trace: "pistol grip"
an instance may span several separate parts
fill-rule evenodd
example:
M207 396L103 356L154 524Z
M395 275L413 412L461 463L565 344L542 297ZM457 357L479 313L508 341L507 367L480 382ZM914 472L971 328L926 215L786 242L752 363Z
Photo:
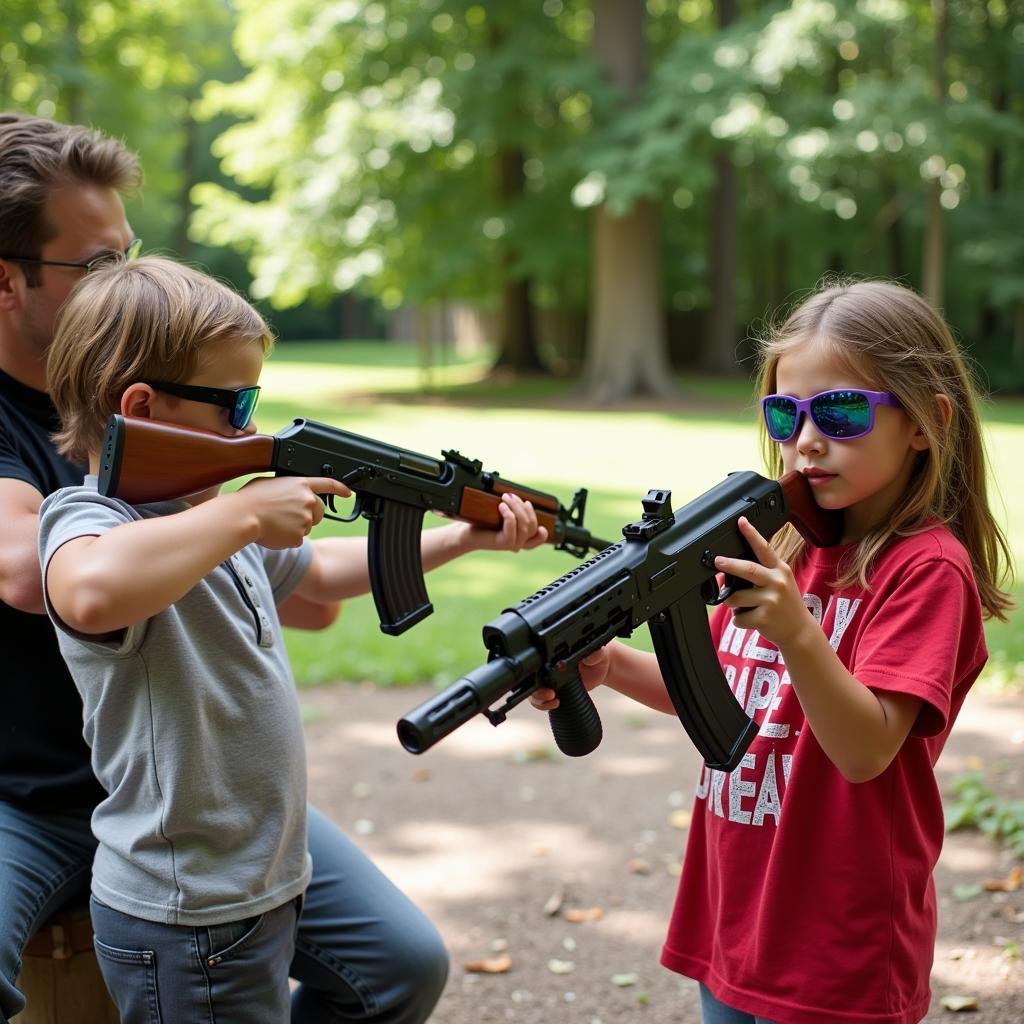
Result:
M743 711L728 685L712 642L706 609L699 590L693 590L648 623L661 671L674 707L683 726L710 768L731 771L738 765L759 728Z
M597 710L590 695L578 676L558 688L559 707L549 713L549 719L556 744L561 751L569 756L583 756L592 752L602 742L603 730Z
M399 635L432 613L433 609L426 590L422 566L421 539L424 510L410 506L382 501L367 513L369 521L368 550L371 588L382 631L389 635Z

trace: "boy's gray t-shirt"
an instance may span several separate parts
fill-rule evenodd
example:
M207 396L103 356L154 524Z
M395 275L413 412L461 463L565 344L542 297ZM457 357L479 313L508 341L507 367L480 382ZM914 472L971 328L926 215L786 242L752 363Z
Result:
M277 551L250 544L220 565L173 606L129 628L119 640L104 642L70 631L46 604L57 629L60 647L84 703L84 736L91 749L93 769L108 795L93 814L92 826L99 843L93 866L92 891L99 901L141 919L180 925L223 923L261 914L301 894L312 872L307 848L305 751L300 711L275 605L289 594L307 572L312 555L308 541L299 548ZM57 490L41 505L40 550L44 574L54 551L74 538L100 534L128 522L180 512L188 506L174 501L137 507L97 494L94 476L83 486Z

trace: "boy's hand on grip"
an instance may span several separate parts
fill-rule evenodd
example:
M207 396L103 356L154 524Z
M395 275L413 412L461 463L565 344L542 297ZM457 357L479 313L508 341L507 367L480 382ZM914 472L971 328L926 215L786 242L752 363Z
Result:
M280 549L299 546L302 541L323 518L325 507L320 495L351 496L351 489L333 478L281 477L258 477L248 482L238 493L246 498L248 511L256 517L259 531L256 542L267 548Z

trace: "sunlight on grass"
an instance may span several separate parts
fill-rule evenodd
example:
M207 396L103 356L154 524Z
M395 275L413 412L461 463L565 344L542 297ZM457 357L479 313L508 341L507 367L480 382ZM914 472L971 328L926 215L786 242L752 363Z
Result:
M479 361L433 368L429 373L417 367L344 366L328 363L306 362L284 362L280 356L272 356L262 374L261 385L278 400L301 403L308 402L329 407L339 404L347 397L385 390L390 392L417 391L425 387L448 387L468 384L478 381L487 373L487 364Z
M667 411L607 411L562 407L551 381L517 382L510 388L490 386L493 403L483 403L486 386L475 387L487 368L481 360L452 363L434 374L444 387L428 403L421 400L415 347L385 343L281 345L264 371L259 430L273 433L299 415L433 456L452 447L512 481L552 493L567 505L578 486L590 489L585 524L596 535L615 542L624 524L640 517L640 502L650 487L671 488L675 508L698 495L736 469L762 470L753 405L742 383L683 379L683 394L698 398ZM347 602L338 625L322 633L287 632L288 645L300 684L315 684L343 678L393 684L428 680L445 686L486 659L480 627L577 564L573 558L548 547L518 554L477 553L436 570L426 579L435 614L399 638L382 635L370 596ZM1003 405L988 406L986 437L996 482L992 501L997 518L1005 526L1018 563L1024 562L1024 475L1017 471L1015 454L1024 444L1024 425L1009 402L1010 415L1000 415ZM986 630L993 656L986 677L999 688L1019 687L1024 676L1024 628L1017 613L1009 623L989 623ZM317 535L366 531L366 521L349 525L323 524ZM650 650L648 631L641 628L631 642ZM1017 585L1017 601L1024 599L1024 587ZM441 522L428 515L427 526Z

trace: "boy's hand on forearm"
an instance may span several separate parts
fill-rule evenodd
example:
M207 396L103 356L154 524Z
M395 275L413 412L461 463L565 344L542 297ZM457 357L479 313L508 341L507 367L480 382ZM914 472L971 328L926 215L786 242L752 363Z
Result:
M547 529L538 525L536 513L531 502L525 501L515 494L505 493L498 507L503 522L499 531L478 527L468 527L467 542L471 549L515 551L532 549L546 542L548 535Z
M240 499L244 499L247 512L255 518L258 531L255 541L265 548L280 549L298 546L324 516L324 505L319 495L351 496L351 491L347 486L331 478L282 477L256 477L234 494Z

